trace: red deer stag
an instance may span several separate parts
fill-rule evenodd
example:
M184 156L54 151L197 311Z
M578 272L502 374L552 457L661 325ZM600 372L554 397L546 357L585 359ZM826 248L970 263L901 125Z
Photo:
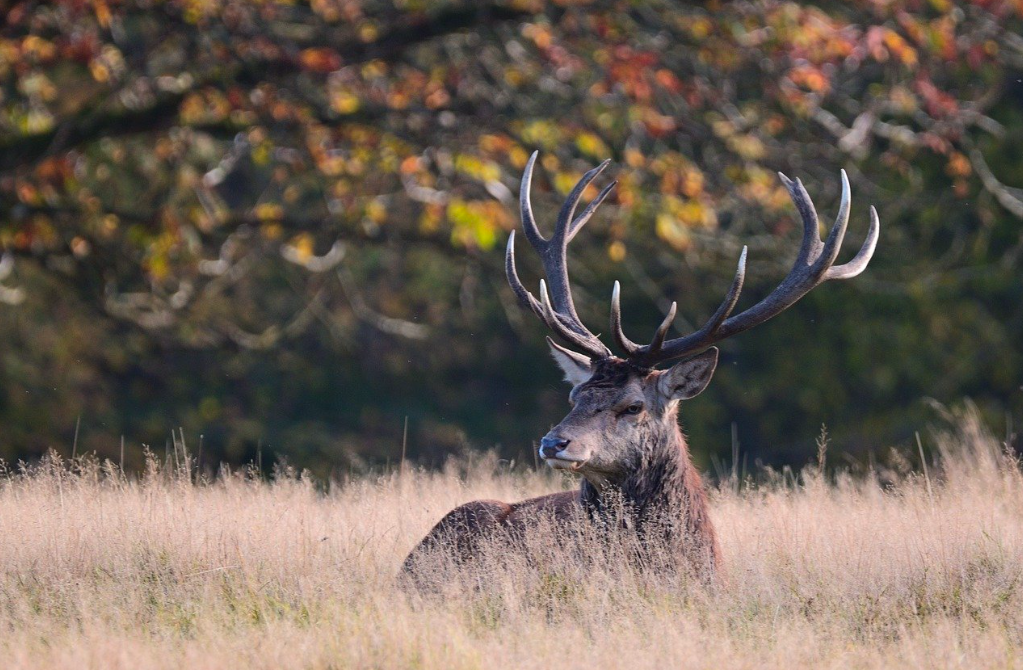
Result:
M871 225L864 245L849 263L835 266L850 214L850 187L844 170L838 216L825 241L820 240L817 213L802 183L780 175L803 222L802 246L790 272L771 294L745 311L732 316L743 285L747 251L743 249L733 281L722 303L700 330L680 338L666 339L677 309L674 302L648 345L636 344L622 332L619 285L616 281L611 299L611 332L624 357L617 357L580 320L573 302L566 263L566 248L616 184L611 182L576 218L577 205L584 190L611 162L607 161L585 174L569 195L558 216L553 236L545 240L536 226L530 201L530 185L537 153L527 163L520 190L521 217L526 238L540 256L547 282L540 280L539 300L525 288L517 275L513 231L506 247L506 275L520 301L572 348L567 348L547 337L551 352L571 385L571 412L542 438L538 455L552 468L571 471L582 477L579 491L555 493L511 504L494 500L470 501L447 514L406 558L403 571L414 575L421 556L438 549L461 561L476 553L480 540L501 531L519 533L542 513L562 522L572 518L609 519L612 512L620 525L635 530L641 545L647 540L665 541L678 567L686 566L702 576L712 575L720 559L715 533L708 514L704 488L678 424L679 402L695 397L708 385L718 361L716 342L755 327L785 310L826 280L855 278L867 267L879 237L879 218L871 206ZM655 368L658 364L675 359L683 359L664 371Z

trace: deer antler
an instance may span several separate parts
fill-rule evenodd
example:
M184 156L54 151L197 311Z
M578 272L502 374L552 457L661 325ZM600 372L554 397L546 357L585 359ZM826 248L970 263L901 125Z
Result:
M859 275L867 266L874 252L879 235L879 219L875 207L870 207L871 225L865 241L858 253L846 264L834 266L846 231L850 210L850 189L846 172L841 170L842 196L836 221L824 242L819 238L819 222L813 203L800 180L792 181L779 173L802 219L803 236L799 254L790 272L774 291L755 305L735 316L730 316L739 298L745 274L747 247L743 248L735 276L723 302L703 327L690 335L664 341L675 314L677 304L673 304L649 345L639 345L626 338L621 327L620 286L615 282L611 303L611 326L615 340L625 352L628 359L639 365L650 367L666 360L693 355L726 338L754 327L772 318L792 305L814 288L830 279L848 279Z
M779 172L780 178L788 190L803 223L803 235L799 253L790 272L770 295L738 315L731 316L740 296L745 276L747 248L743 248L733 281L720 306L699 330L683 337L665 340L678 305L674 302L648 345L633 343L622 331L619 282L615 282L611 302L611 328L614 339L630 361L644 367L652 367L663 361L694 355L724 339L752 328L776 316L825 281L849 279L859 275L871 260L878 240L880 223L875 207L870 207L871 225L865 241L855 257L843 265L834 266L847 228L851 205L850 188L846 172L841 170L842 194L838 215L826 239L820 240L818 215L801 180L792 181ZM596 359L612 357L611 351L581 323L573 302L567 269L566 245L590 219L617 182L607 185L576 219L572 219L583 191L611 162L605 161L585 174L571 191L557 218L554 233L549 240L542 237L535 223L529 195L533 170L538 153L534 152L527 163L520 188L520 208L525 235L541 258L550 291L549 296L546 282L541 280L539 301L522 285L515 267L514 231L510 234L506 255L506 272L509 283L521 301L564 340Z
M554 232L550 239L545 239L537 228L530 201L530 191L532 175L538 152L534 152L528 160L520 187L520 206L523 229L527 239L541 259L547 281L540 282L540 300L536 299L522 284L516 272L514 244L514 230L509 237L506 254L506 272L509 283L523 304L528 307L550 328L564 340L596 359L609 357L613 354L600 340L581 323L573 302L567 268L567 245L592 216L617 183L613 182L606 186L578 217L573 218L580 199L587 186L611 163L609 159L584 174L569 194L557 217ZM548 281L550 285L550 295L547 289Z

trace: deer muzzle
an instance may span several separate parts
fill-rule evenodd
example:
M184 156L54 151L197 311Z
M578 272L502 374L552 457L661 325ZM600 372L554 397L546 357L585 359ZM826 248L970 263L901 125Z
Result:
M572 453L570 448L571 440L549 434L541 439L541 445L539 449L539 455L551 468L560 469L576 470L586 462L587 458L581 455Z

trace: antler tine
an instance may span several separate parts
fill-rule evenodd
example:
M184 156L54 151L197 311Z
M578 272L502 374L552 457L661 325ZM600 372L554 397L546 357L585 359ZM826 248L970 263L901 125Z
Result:
M788 191L792 200L796 207L803 225L803 234L799 253L796 261L796 265L809 265L816 261L820 254L822 246L819 235L819 219L812 201L801 180L797 178L794 182L785 175L779 172L779 177Z
M567 242L571 242L574 237L591 218L597 209L616 186L618 182L616 180L609 183L572 223L568 231Z
M871 225L864 243L853 259L842 265L828 268L824 275L824 280L834 279L838 280L849 279L857 276L865 270L871 259L875 250L879 235L880 222L875 207L870 207Z
M550 346L558 351L581 366L586 366L592 362L588 357L578 353L561 345L549 336L546 336L546 340Z
M541 295L539 301L524 287L517 273L514 249L514 231L509 237L505 262L507 278L511 287L521 302L543 320L545 324L565 340L596 358L604 358L611 355L610 350L582 324L574 305L567 269L567 244L574 235L592 216L596 208L610 192L611 186L605 188L577 219L572 219L579 201L587 186L606 168L610 161L605 161L587 172L573 188L559 214L551 239L544 238L539 231L531 208L530 189L538 152L534 152L527 162L520 187L520 207L524 231L530 243L540 256L546 278L541 284ZM550 286L549 295L547 290L548 282Z
M550 328L566 339L592 354L608 355L610 353L603 345L593 346L589 339L581 336L573 331L558 313L549 307L549 297L546 290L545 282L541 279L541 300L537 300L524 286L517 274L514 251L514 231L511 231L507 247L505 265L507 278L511 287L521 302L528 307ZM544 305L543 300L547 300L548 305Z
M649 346L651 352L659 352L665 340L668 331L675 318L677 310L677 302L673 301L663 321L657 329Z
M534 151L527 162L520 185L520 210L523 228L528 241L540 254L548 241L539 232L532 210L530 192L534 166L538 156L538 151Z
M624 334L621 323L620 284L616 279L613 287L611 306L611 329L617 344L626 354L628 358L638 362L660 352L667 333L676 316L677 308L677 302L672 302L667 314L657 329L650 344L644 347L633 342Z
M642 346L631 341L624 333L622 329L620 298L620 283L616 280L614 283L611 301L610 320L610 324L613 337L620 348L630 357L634 357L641 351Z
M703 329L709 334L714 334L730 315L737 304L744 282L746 266L748 247L744 245L738 262L735 276L725 298L712 316L708 320Z
M604 171L611 161L607 159L584 174L570 192L558 215L555 232L552 240L564 239L564 244L568 243L569 228L575 228L577 232L580 227L586 223L585 219L578 227L573 219L574 214L582 194L592 181Z
M0 281L4 280L10 275L14 268L14 257L10 252L6 251L0 256Z
M664 342L667 331L675 316L676 304L673 302L668 314L657 330L651 343L630 356L636 362L645 365L652 366L660 361L695 352L707 347L718 339L717 334L719 329L734 309L738 301L744 282L748 249L745 245L739 259L735 275L724 299L717 309L702 327L692 335L669 341L665 347ZM674 353L675 347L684 342L687 348L691 348L693 352Z
M840 172L841 176L842 191L839 209L835 222L824 244L821 255L815 264L825 271L833 264L837 257L847 228L851 206L850 186L846 172L843 168Z
M721 340L749 329L772 318L792 305L817 286L830 279L848 279L856 276L864 270L871 259L878 240L880 223L875 209L871 206L871 226L864 244L854 258L844 265L833 267L846 232L851 204L850 190L847 175L842 171L842 196L836 220L825 242L820 241L816 210L800 180L792 181L780 174L802 219L804 230L799 254L789 273L772 293L748 309L735 316L730 316L738 300L744 279L747 251L744 247L733 283L720 307L703 327L695 333L671 340L657 348L657 340L642 348L634 357L647 366L661 361L695 354Z
M517 274L514 245L515 237L515 230L510 233L507 245L505 262L506 276L511 287L521 302L530 308L533 313L542 319L545 319L544 311L540 302L525 288Z
M544 314L544 320L549 327L565 340L585 351L595 358L605 358L611 355L610 350L588 331L585 335L576 332L563 321L561 316L552 308L545 281L540 279L540 300Z
M581 322L574 305L567 269L567 255L568 233L576 207L587 186L610 164L610 160L606 160L598 166L586 172L573 188L569 194L559 213L552 238L545 244L541 253L547 278L550 284L555 311L564 316L566 324L579 334L594 337Z

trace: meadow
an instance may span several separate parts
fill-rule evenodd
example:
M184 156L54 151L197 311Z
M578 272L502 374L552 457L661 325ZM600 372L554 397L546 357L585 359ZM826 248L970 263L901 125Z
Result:
M116 465L80 458L72 464L53 457L31 468L8 468L0 477L0 662L3 668L458 668L783 667L1023 667L1023 478L1018 464L969 412L952 429L923 438L932 453L926 473L895 467L854 476L809 465L802 473L761 473L747 481L726 480L712 489L711 510L720 535L726 571L715 585L664 578L598 550L584 559L534 539L529 562L513 556L487 561L425 596L402 589L394 577L406 553L445 511L466 500L485 497L513 500L575 484L545 472L515 472L493 458L453 464L443 472L407 470L337 483L327 489L284 469L268 482L248 471L199 482L181 458L176 466L156 466L139 477L122 477Z

